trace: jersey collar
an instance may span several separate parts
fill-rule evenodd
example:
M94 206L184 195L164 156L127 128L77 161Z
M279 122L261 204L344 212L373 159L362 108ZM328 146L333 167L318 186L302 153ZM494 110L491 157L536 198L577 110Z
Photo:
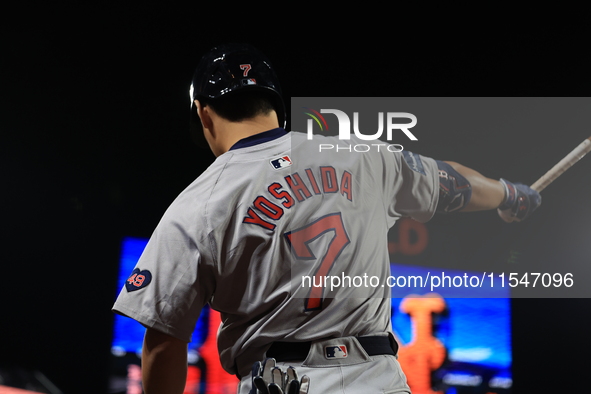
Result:
M281 137L287 134L287 131L280 127L275 129L270 130L250 136L240 140L233 145L229 150L234 150L238 149L252 146L267 142Z

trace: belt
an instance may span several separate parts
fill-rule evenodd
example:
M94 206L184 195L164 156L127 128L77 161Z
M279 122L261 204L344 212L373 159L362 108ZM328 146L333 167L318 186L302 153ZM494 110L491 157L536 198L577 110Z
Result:
M312 342L274 342L266 353L266 357L273 358L278 362L287 361L304 360L307 358ZM398 350L398 344L394 340L391 342L388 336L365 336L356 338L358 342L369 356L380 355L396 355Z

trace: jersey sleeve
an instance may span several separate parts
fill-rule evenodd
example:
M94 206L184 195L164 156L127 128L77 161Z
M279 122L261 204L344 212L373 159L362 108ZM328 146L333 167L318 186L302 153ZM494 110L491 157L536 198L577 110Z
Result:
M400 217L410 217L420 222L426 222L431 219L436 210L439 196L439 182L437 165L434 159L407 151L394 153L391 157L386 159L387 168L385 170L385 188L388 217L392 220L391 224Z
M118 296L112 310L116 313L132 318L146 327L152 328L187 342L191 342L191 336L201 311L211 294L211 281L205 267L200 263L201 257L196 243L187 230L182 217L178 220L165 214L147 244L141 256Z

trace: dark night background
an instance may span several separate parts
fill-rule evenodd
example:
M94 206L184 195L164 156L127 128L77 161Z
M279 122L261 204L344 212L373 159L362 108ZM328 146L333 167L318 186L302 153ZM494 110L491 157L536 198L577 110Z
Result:
M270 56L282 81L285 98L299 96L588 96L591 90L588 52L571 44L581 36L575 28L510 32L497 26L497 34L480 35L473 25L451 31L438 25L427 35L416 34L417 28L385 25L378 30L344 27L309 32L296 24L237 11L235 20L222 19L219 13L192 8L115 6L111 8L75 5L3 13L0 100L1 160L3 172L2 208L3 212L0 335L0 367L40 370L65 393L105 393L113 318L110 308L116 294L117 259L122 235L148 236L172 199L206 167L213 157L192 145L188 132L188 89L193 70L202 53L214 45L228 41L250 41ZM588 331L590 299L514 299L514 393L588 391L588 369L577 354L588 355L591 347ZM476 152L458 143L460 136L450 131L454 144L441 137L428 153L464 161L510 179L512 174L498 173L494 161L482 161L495 156L504 168L516 167L525 137L510 133L483 136ZM518 174L535 179L589 134L590 130L538 135L525 154L527 159L554 152L530 172L522 168ZM555 215L577 213L576 205L589 202L589 162L572 167L571 184L588 195L571 197L565 181L548 190L548 201L554 201ZM549 245L544 238L531 242ZM576 235L588 239L588 231ZM544 226L541 218L534 223Z

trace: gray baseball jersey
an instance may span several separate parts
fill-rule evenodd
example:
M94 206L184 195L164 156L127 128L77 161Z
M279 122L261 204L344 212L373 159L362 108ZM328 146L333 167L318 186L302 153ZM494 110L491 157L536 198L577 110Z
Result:
M134 270L116 301L113 310L179 339L189 341L201 310L206 303L221 313L223 323L217 336L222 366L230 373L247 376L254 362L262 359L273 341L308 341L349 336L391 332L389 288L382 286L390 271L386 232L401 217L411 217L422 222L429 220L436 210L439 186L435 160L407 152L392 153L386 150L365 152L346 151L319 152L318 143L347 144L332 137L315 136L313 141L308 141L305 134L275 129L241 140L229 151L223 154L175 199L158 224ZM339 277L344 282L336 287L322 280L330 276ZM379 283L366 281L372 277L381 278Z

